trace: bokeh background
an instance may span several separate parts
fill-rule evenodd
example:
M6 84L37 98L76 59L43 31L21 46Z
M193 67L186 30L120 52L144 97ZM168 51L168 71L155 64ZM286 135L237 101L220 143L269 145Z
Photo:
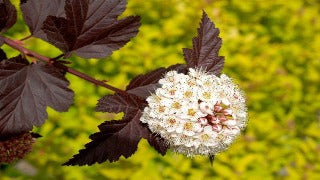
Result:
M320 0L242 0L153 0L149 1L137 0L129 0L128 7L124 15L136 14L142 16L142 24L139 34L131 42L108 58L98 60L92 59L88 60L75 57L70 58L73 67L99 79L104 79L119 88L124 88L134 76L161 67L184 62L181 48L192 46L191 39L195 35L203 8L221 31L223 45L220 54L226 57L224 72L233 78L246 93L250 119L246 130L227 151L217 155L212 167L206 157L189 158L169 152L164 158L150 147L145 140L140 142L138 151L129 159L121 158L120 162L96 165L89 167L64 167L60 165L70 158L89 141L88 136L98 130L96 126L108 119L121 117L121 115L97 113L93 111L97 100L110 92L71 75L66 76L71 82L71 87L76 93L74 104L67 113L58 113L48 108L49 118L41 128L35 128L34 131L43 135L34 146L33 152L23 160L11 165L0 165L0 179L147 179L208 179L212 178L225 179L320 179ZM59 50L40 40L34 38L26 41L26 47L50 57L59 56ZM19 10L19 22L5 35L18 39L26 36L30 33L23 22ZM3 47L11 58L19 53L3 45ZM18 8L18 0L12 0Z

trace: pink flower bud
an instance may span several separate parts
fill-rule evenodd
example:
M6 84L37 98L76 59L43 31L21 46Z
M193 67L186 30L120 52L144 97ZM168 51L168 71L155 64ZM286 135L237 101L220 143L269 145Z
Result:
M210 121L212 124L216 124L220 123L220 119L216 117L213 116Z
M218 119L222 122L227 121L227 117L223 115L221 115Z
M222 108L223 110L222 106L218 105L215 105L214 108L214 112L221 112Z
M222 129L222 125L213 125L212 127L213 131L220 132Z
M224 109L223 112L225 116L232 115L232 110L230 109Z
M200 123L200 124L204 126L208 124L208 120L207 119L202 117L203 118L199 118L198 120Z

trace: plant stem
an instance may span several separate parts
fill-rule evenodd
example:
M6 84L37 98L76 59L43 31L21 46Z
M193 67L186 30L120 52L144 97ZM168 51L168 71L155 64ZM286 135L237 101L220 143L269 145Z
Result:
M21 39L20 40L20 41L24 41L32 37L32 35L29 35L25 37Z
M108 89L118 93L127 94L127 92L123 90L117 88L106 83L104 82L106 81L101 81L94 78L76 70L72 68L68 67L63 64L59 63L58 61L54 61L54 59L38 54L37 53L22 46L18 43L6 37L4 37L0 35L0 38L3 38L5 44L19 51L23 54L27 56L36 58L37 59L45 62L65 71L79 77L96 85L101 86Z

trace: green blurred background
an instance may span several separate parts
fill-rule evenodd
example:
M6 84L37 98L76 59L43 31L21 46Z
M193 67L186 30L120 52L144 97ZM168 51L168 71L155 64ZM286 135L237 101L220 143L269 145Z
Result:
M104 79L119 88L124 88L134 76L161 67L183 62L182 47L191 47L191 39L195 35L203 8L221 31L223 45L220 54L226 57L224 72L234 79L246 93L250 119L246 130L227 151L216 156L212 167L206 157L189 158L169 152L164 158L150 147L145 140L140 142L138 151L129 159L122 158L118 163L106 163L89 167L65 167L59 166L66 161L89 141L88 136L98 130L96 126L108 119L121 117L121 115L97 113L93 110L98 99L110 92L71 75L66 76L71 82L71 87L76 93L74 104L67 113L58 113L48 108L49 118L41 128L35 128L35 131L43 135L34 146L33 152L24 160L8 166L1 166L0 179L165 179L209 179L213 178L224 179L320 179L320 27L320 0L279 0L275 1L263 0L154 0L150 1L136 0L129 0L128 8L124 15L136 14L142 16L142 24L139 34L131 42L108 58L97 60L87 60L72 56L72 67L100 79ZM27 41L27 47L50 57L59 56L59 51L43 41L34 38ZM27 36L29 32L23 22L19 10L19 21L6 35L17 39ZM19 53L6 46L3 46L11 58ZM18 7L18 0L14 0L14 4Z

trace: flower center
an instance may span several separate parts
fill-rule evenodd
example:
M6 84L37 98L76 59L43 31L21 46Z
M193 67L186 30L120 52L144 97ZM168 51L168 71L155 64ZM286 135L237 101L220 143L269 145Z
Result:
M176 90L175 89L171 89L169 92L170 95L175 95Z
M196 112L194 109L188 109L188 115L191 116L195 116Z
M190 130L188 131L192 130L193 126L194 125L190 122L186 122L184 126L185 131L186 130Z
M170 125L172 125L176 124L176 120L172 118L171 117L168 121Z
M212 130L216 132L220 132L224 128L231 128L236 124L236 120L232 117L232 111L229 104L229 106L227 106L222 103L218 101L217 103L212 106L210 106L214 108L210 108L206 103L204 107L201 107L202 105L201 103L200 106L201 110L208 114L204 117L200 117L198 120L202 127L208 126L208 125L212 127Z
M187 84L192 87L196 85L193 81L188 81Z
M203 141L208 141L210 137L208 134L203 134L202 133L201 138Z
M211 93L209 92L205 92L204 91L203 96L205 99L210 99L211 97Z
M192 97L193 94L192 91L186 91L184 94L185 97L188 98Z
M180 109L181 108L181 104L178 102L174 102L172 105L172 107L176 109Z
M158 111L162 113L165 112L165 106L159 106Z

